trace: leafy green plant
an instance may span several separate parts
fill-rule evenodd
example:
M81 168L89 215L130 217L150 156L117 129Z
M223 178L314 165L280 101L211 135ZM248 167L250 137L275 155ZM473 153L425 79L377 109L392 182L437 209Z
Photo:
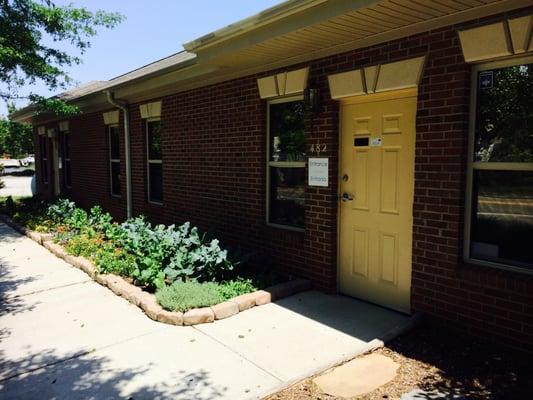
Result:
M259 289L258 288L251 279L238 278L234 280L225 281L218 284L217 288L221 296L226 300L236 297L240 295L253 292Z
M98 268L100 273L114 273L120 275L129 277L133 276L136 266L136 262L134 256L125 252L124 250L117 248L109 242L105 242L96 253L93 258Z
M54 203L48 206L46 214L49 218L57 223L60 223L72 217L73 213L77 209L75 203L67 199L59 199Z
M100 232L105 232L109 229L112 224L112 216L108 213L104 213L100 206L93 206L90 210L88 217L88 223L95 231Z
M136 257L136 267L132 278L143 284L150 285L160 288L165 282L169 283L178 280L187 280L210 281L233 269L233 265L227 258L227 252L220 248L218 240L214 239L206 243L196 228L187 223L178 227L159 225L153 226L142 217L128 220L121 225L122 232L117 238L118 245Z
M89 219L88 215L86 211L80 208L75 208L71 215L64 219L64 224L72 229L76 229L79 231L90 226L89 223Z
M78 234L72 236L66 243L66 248L67 252L76 256L83 256L88 258L92 258L99 250L102 244L102 238L89 235L85 234Z
M197 283L199 282L182 282L178 281L169 286L165 286L157 290L156 294L156 298L160 305L167 310L185 312L193 308L205 307L217 304L224 301L218 290L218 286L212 282Z
M143 216L128 220L120 225L112 221L112 217L98 206L93 207L88 213L68 199L60 199L51 204L32 200L21 207L15 206L17 218L31 229L53 233L55 241L64 245L69 253L92 258L101 272L111 272L132 278L135 284L145 287L150 290L163 287L176 281L223 281L234 277L234 268L239 263L229 260L227 250L222 249L217 239L207 239L208 235L199 233L198 229L187 222L179 226L151 225ZM226 289L227 293L237 293L240 289L235 287Z

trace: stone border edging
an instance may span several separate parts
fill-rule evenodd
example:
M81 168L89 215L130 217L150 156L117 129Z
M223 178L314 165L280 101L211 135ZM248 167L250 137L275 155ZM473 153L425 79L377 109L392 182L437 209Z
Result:
M310 289L311 285L310 281L302 279L293 280L250 293L241 295L213 306L193 309L183 313L164 310L157 302L155 295L144 291L140 288L128 282L118 275L112 274L99 274L95 265L89 260L85 258L68 254L62 246L53 242L51 234L32 231L15 223L11 218L5 215L0 215L0 219L15 230L43 246L56 256L62 259L73 266L83 271L99 284L108 288L113 292L143 310L146 315L153 320L160 322L179 326L183 325L188 326L212 322L230 317L253 307L263 305L282 298Z

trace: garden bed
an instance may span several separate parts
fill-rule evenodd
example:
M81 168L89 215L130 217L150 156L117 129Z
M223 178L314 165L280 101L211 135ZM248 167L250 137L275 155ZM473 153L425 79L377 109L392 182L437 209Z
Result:
M0 216L3 221L21 233L42 245L58 257L88 274L94 280L142 309L152 320L175 325L193 325L226 318L253 307L265 304L310 288L310 283L305 280L296 280L270 285L260 285L258 280L240 276L236 272L241 263L230 259L227 251L221 249L217 239L207 239L187 223L179 227L152 226L140 218L129 220L122 224L115 223L97 207L87 213L66 200L45 207L32 205L28 200L26 209L17 211L17 207L9 204L3 210L9 209L15 218L4 215ZM262 282L276 282L268 279Z

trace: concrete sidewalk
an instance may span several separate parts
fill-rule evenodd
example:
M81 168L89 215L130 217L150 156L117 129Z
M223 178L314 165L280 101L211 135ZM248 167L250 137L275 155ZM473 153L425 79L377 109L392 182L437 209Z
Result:
M225 320L193 327L179 327L157 323L149 319L136 307L89 279L87 275L58 259L42 247L0 222L0 399L107 399L122 398L143 399L166 398L207 400L260 398L304 377L311 375L366 351L373 340L387 335L410 322L406 316L352 299L309 292L287 298L275 303L257 307Z

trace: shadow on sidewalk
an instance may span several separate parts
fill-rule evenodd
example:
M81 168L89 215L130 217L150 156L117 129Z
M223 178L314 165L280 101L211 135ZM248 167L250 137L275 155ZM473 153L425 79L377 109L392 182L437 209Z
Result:
M10 376L0 381L0 397L5 400L12 399L50 399L54 398L63 399L141 399L172 398L206 400L213 400L222 396L226 388L214 387L207 372L201 370L193 373L187 373L181 370L175 373L172 380L164 384L154 385L150 384L149 379L150 363L141 368L130 368L126 369L116 368L106 357L98 356L97 353L77 354L61 357L50 350L32 357L26 357L20 361L13 361L7 360L1 355L4 361L0 362L0 370L9 371ZM48 365L42 368L36 368L35 365Z

